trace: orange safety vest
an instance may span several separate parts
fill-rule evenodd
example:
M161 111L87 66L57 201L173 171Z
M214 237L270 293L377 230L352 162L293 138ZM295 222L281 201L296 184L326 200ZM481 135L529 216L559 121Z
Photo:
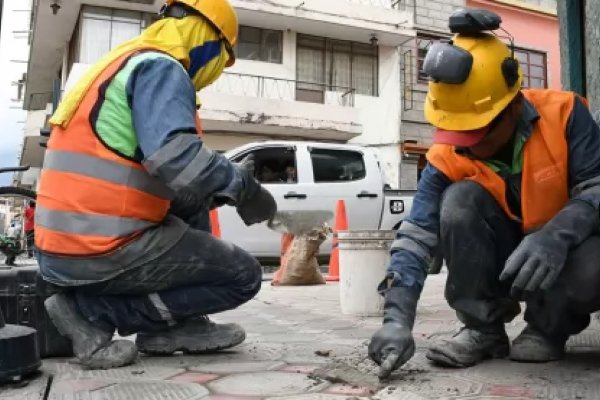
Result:
M126 158L109 149L97 136L90 121L90 116L99 101L100 87L114 77L134 52L117 59L103 71L90 88L66 129L55 125L48 142L38 190L36 212L35 241L37 248L44 252L67 256L89 256L105 254L114 250L133 240L147 229L161 223L169 210L172 191L165 185L150 175L140 163ZM199 118L196 114L196 123L199 134L201 128Z
M575 93L550 90L523 90L524 97L532 103L538 112L540 117L535 124L531 136L525 144L521 188L522 226L523 232L527 233L540 228L562 209L569 199L568 178L568 146L566 136L567 123L573 109ZM483 162L460 155L455 152L454 147L449 145L435 144L428 151L427 158L430 163L454 182L469 179L481 184L493 196L509 217L518 220L511 211L506 200L506 187L503 179Z

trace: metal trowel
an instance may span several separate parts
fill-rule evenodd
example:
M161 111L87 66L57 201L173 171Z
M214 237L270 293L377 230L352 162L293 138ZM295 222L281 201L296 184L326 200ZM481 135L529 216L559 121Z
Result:
M327 223L330 224L334 216L332 211L318 210L291 210L289 211L277 211L274 217L268 221L267 226L274 231L281 233L289 233L298 236L307 234Z

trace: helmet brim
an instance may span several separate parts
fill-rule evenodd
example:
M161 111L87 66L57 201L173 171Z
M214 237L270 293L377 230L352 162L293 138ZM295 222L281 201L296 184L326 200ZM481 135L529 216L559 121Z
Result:
M488 131L488 127L478 129L469 131L451 131L438 128L435 132L433 140L435 144L443 144L461 147L470 147L476 145L484 138Z

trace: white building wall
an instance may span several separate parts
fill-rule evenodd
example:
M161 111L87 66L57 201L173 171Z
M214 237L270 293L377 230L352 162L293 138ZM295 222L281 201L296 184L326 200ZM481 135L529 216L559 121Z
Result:
M351 143L375 147L379 149L381 163L386 181L393 188L398 188L400 183L399 170L398 166L401 160L399 148L400 138L401 97L400 76L400 56L397 47L382 46L379 50L379 97L362 96L356 95L355 105L360 111L360 121L364 129L360 136L350 141Z
M232 4L237 10L241 23L259 27L275 29L288 29L295 31L333 38L366 42L374 34L378 36L381 41L388 45L398 40L398 35L409 33L412 28L412 7L404 5L404 1L398 2L399 7L392 9L392 1L375 0L359 1L335 0L307 0L303 1L291 0L274 0L270 1L256 0L231 0Z
M24 132L24 136L39 136L40 130L44 125L47 117L51 110L51 105L48 105L48 109L44 110L29 111L27 114L27 119L25 125Z
M10 210L10 206L7 204L1 204L0 202L0 234L4 234L8 228L11 220L12 218L12 214Z
M22 110L23 98L19 98L18 82L22 80L23 74L27 72L27 62L29 54L28 35L31 0L5 0L3 4L3 12L1 26L0 45L1 49L0 66L0 125L3 129L0 133L0 164L5 167L18 165L19 160L26 112ZM14 175L10 173L0 174L0 186L13 184Z

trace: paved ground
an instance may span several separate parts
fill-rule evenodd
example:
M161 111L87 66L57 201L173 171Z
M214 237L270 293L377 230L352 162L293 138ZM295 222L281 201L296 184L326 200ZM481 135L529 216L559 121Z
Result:
M504 399L600 399L600 326L595 326L573 340L566 361L541 365L516 364L505 360L491 361L465 370L449 370L434 367L423 357L427 344L441 335L450 334L458 328L452 312L443 302L443 285L446 277L443 273L429 279L420 303L418 321L415 328L418 350L413 360L392 376L391 382L379 383L374 374L375 368L366 358L366 341L380 324L380 318L359 318L340 315L337 284L308 287L270 287L267 281L258 297L239 309L219 316L216 320L242 322L249 333L245 344L232 351L216 355L155 358L142 357L135 366L105 371L85 371L63 359L45 360L42 374L22 387L0 387L0 399L28 400L39 399L107 400L111 399L211 399L218 400L241 399L252 400L280 398L306 400L364 399L369 398L384 400L463 399L481 400ZM514 337L524 325L519 321L508 326L509 334Z

